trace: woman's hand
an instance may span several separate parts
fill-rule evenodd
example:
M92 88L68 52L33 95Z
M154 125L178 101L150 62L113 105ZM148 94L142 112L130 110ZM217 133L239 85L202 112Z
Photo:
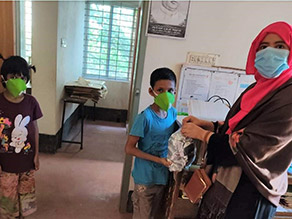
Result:
M182 134L187 137L200 140L206 143L208 143L211 136L212 135L215 133L208 130L203 129L197 125L196 125L192 123L187 123L183 125L181 131Z
M167 167L168 167L173 163L170 161L166 159L168 158L160 158L160 163Z
M211 179L212 182L215 183L217 175L217 173L213 173Z
M200 126L201 122L201 120L196 117L192 116L188 116L184 118L182 122L183 122L182 125L186 124L187 123L192 123L196 125Z
M181 133L185 136L188 137L195 139L197 139L202 140L202 137L205 135L202 133L206 131L202 129L202 128L197 125L193 123L187 123L183 124L183 125L181 129Z
M196 117L192 116L189 116L185 118L184 117L182 125L189 123L192 123L206 130L213 131L214 131L214 126L212 122L206 120L202 120Z
M244 131L244 129L242 129L237 131L236 131L230 134L229 137L229 143L231 147L235 148L237 143L239 143L240 138L242 135Z

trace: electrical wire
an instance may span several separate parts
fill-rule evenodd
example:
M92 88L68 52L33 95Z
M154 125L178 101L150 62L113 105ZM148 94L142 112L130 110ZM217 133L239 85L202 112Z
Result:
M207 101L208 102L210 102L211 99L216 98L218 99L214 100L214 103L218 101L219 100L221 100L222 103L226 105L229 109L231 108L231 104L230 103L226 98L222 97L221 97L218 95L214 95L210 97Z

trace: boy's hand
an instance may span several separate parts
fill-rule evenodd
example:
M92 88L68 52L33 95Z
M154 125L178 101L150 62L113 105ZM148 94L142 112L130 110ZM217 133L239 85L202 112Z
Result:
M39 170L40 165L39 160L39 155L35 155L34 160L35 169L36 171Z
M168 167L173 163L170 161L165 158L160 158L160 163L167 167Z

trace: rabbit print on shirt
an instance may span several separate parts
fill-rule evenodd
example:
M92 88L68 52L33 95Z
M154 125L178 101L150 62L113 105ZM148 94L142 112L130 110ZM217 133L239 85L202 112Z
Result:
M26 116L25 118L20 114L19 114L15 117L14 126L15 126L11 134L11 141L10 146L15 147L15 152L18 153L20 152L25 145L25 141L27 140L28 131L26 127L25 126L29 123L30 119L30 116Z

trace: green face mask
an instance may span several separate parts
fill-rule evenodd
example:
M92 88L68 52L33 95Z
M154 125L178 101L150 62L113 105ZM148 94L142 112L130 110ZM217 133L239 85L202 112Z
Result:
M175 97L173 93L167 92L161 93L157 95L156 94L153 90L154 93L156 96L154 100L154 103L158 105L162 110L167 111L168 111L168 110L174 102L175 101Z
M17 97L24 91L26 90L26 84L24 80L20 78L14 78L16 79L11 79L7 80L6 85L7 90L13 95L11 96Z

